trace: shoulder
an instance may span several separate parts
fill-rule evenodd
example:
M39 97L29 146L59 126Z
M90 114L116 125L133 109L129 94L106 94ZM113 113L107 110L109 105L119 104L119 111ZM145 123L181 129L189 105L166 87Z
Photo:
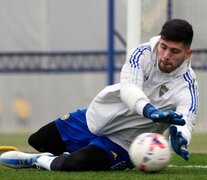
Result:
M151 59L151 47L149 43L145 43L140 45L136 48L131 50L127 57L127 61L131 66L132 67L137 68L137 67L139 68L141 64L145 64L149 62Z
M134 48L128 53L127 58L129 60L130 64L135 64L141 62L142 59L146 60L145 59L151 60L152 56L154 53L156 46L156 45L158 42L160 38L160 36L156 36L150 39L150 41L142 44L141 44L135 48ZM148 60L144 61L146 62Z
M193 70L191 69L193 68L189 68L188 71L186 71L183 75L183 77L184 81L189 82L192 84L192 83L196 83L196 76Z
M145 53L150 53L151 51L151 47L149 42L141 44L140 45L130 51L128 56L131 58L136 58L140 56Z

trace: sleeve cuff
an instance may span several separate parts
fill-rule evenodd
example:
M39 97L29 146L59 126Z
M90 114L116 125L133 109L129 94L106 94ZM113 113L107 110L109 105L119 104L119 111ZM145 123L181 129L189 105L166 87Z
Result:
M140 115L145 116L143 114L143 110L146 105L146 104L150 103L147 101L142 99L137 101L135 106L136 112Z

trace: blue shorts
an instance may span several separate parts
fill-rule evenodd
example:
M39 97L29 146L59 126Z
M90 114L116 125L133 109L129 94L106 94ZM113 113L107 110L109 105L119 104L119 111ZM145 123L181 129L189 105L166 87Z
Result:
M114 167L115 170L117 165L118 169L120 164L125 164L127 168L133 168L133 167L130 161L127 151L117 144L113 142L108 138L103 136L98 136L94 134L92 134L88 128L85 113L86 115L86 110L76 110L78 111L63 116L59 118L55 121L57 128L61 136L62 140L66 143L68 152L72 152L86 146L90 145L94 145L106 151L111 160L111 167Z

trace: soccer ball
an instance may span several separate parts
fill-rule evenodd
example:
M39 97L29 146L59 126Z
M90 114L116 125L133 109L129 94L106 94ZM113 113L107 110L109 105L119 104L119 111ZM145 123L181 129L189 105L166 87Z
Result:
M135 167L140 170L146 172L158 172L164 169L169 163L171 159L171 151L168 143L164 136L161 135L156 133L143 133L135 138L131 145L129 149L129 155L132 162Z

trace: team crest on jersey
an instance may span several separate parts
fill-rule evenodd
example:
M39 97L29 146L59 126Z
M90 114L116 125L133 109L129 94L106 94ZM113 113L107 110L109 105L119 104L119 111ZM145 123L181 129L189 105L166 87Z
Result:
M113 156L114 160L116 160L118 155L116 152L112 151L111 152Z
M169 89L167 88L165 84L162 84L160 87L159 93L159 97L163 96Z
M68 114L70 113L64 115L59 119L64 120L68 119L70 115Z

